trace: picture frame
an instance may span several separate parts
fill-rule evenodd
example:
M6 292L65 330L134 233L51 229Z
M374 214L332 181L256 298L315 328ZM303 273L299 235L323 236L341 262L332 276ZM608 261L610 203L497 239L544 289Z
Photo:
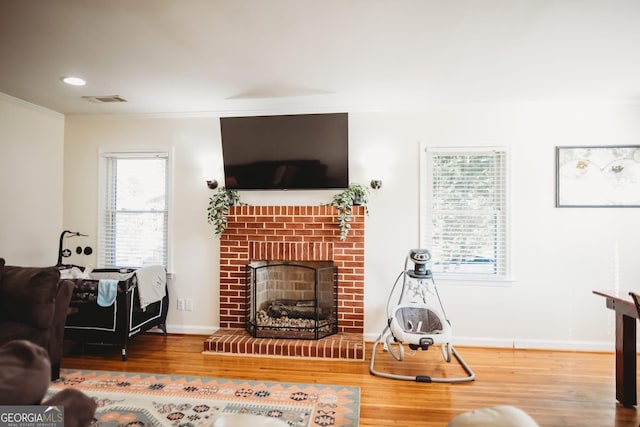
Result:
M605 145L601 146L556 146L556 207L640 207L640 145Z

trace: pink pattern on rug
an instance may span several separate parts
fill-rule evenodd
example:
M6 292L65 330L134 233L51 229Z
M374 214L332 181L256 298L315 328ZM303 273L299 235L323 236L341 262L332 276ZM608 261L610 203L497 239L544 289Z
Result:
M358 387L312 384L267 382L155 374L97 371L66 370L62 369L60 379L51 384L48 395L52 395L64 388L71 387L81 390L96 400L98 407L96 417L99 426L140 426L147 425L195 427L212 424L219 415L225 413L242 413L259 415L281 419L293 427L329 426L356 427L359 423L359 407L360 391Z

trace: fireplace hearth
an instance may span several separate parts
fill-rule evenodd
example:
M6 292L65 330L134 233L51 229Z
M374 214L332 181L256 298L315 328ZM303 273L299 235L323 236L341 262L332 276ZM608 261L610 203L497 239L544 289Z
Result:
M340 230L336 225L337 209L333 206L265 206L235 205L230 207L227 230L220 237L220 271L219 320L219 329L204 342L204 351L219 354L247 354L265 356L272 356L351 359L364 360L364 302L365 212L363 206L354 206L350 232L348 239L340 240ZM248 314L246 269L247 265L257 260L279 260L292 263L315 261L331 261L338 271L337 308L337 333L320 339L255 338L246 330Z
M338 269L329 261L290 262L289 261L253 261L246 266L246 330L255 338L306 339L318 340L338 332L338 317L337 313L338 299Z

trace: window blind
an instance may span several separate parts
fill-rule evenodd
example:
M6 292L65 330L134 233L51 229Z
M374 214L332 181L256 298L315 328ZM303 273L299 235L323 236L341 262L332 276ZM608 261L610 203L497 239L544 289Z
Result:
M507 233L508 229L507 220L506 150L484 149L463 150L429 149L425 150L426 162L426 199L423 204L426 208L421 218L424 228L423 244L431 250L433 262L432 271L443 276L472 279L505 279L508 273Z
M168 219L168 155L164 153L110 153L105 155L106 171L102 221L99 244L99 262L101 267L141 267L147 265L167 265Z

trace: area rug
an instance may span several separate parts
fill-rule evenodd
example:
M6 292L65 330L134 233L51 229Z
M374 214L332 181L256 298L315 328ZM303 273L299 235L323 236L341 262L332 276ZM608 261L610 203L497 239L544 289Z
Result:
M332 426L347 427L357 427L359 423L360 387L314 384L286 383L156 374L62 369L59 379L52 383L47 394L47 398L65 388L76 388L93 398L99 404L95 417L99 426L211 426L217 417L223 414L254 414L277 418L294 427Z

